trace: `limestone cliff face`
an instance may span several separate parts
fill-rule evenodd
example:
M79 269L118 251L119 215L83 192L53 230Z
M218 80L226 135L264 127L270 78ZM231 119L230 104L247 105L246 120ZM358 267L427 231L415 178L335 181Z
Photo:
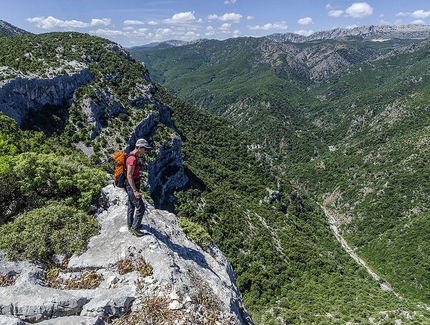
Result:
M68 280L80 279L90 271L102 277L99 286L89 289L54 288L46 285L44 267L26 262L8 262L0 252L0 274L11 274L15 280L14 284L0 288L0 324L55 324L59 325L74 324L102 325L121 317L127 322L125 313L129 310L136 315L140 314L147 324L158 324L144 307L148 304L157 304L158 312L166 315L173 324L209 324L209 318L213 324L254 324L243 305L240 293L235 283L235 276L229 262L215 246L210 247L210 252L204 251L187 237L179 226L177 216L155 208L149 204L143 222L144 237L138 238L131 235L127 228L126 219L126 203L127 199L125 191L111 185L103 188L97 218L101 225L101 232L90 240L87 251L70 259L66 268L57 275L57 283L64 283ZM145 263L146 272L140 272L133 269L128 272L121 272L124 261L131 261L135 263Z
M150 192L157 207L172 203L173 198L173 191L184 186L188 180L184 172L180 148L181 144L180 136L176 131L171 120L169 107L154 100L153 95L157 88L151 84L136 85L138 95L129 99L127 104L137 110L145 110L149 103L153 109L148 110L146 117L134 125L132 132L127 140L128 144L124 150L128 152L132 150L138 138L150 139L160 126L169 130L170 136L155 148L157 155L148 166L148 183ZM30 111L35 112L42 109L45 105L63 105L70 102L77 88L92 82L92 77L88 68L83 68L72 74L60 75L50 78L44 79L33 77L19 77L0 82L0 112L12 118L20 125L27 119ZM93 91L99 100L94 100L90 97L85 96L80 107L85 117L85 124L92 127L90 137L92 141L110 126L108 121L115 118L122 113L127 114L128 110L120 100L118 95L106 89L93 87ZM95 154L91 147L87 147L80 142L78 147L88 155ZM112 148L116 150L120 149L112 138L104 149ZM150 79L146 74L145 78Z
M148 165L148 182L150 186L150 192L156 206L161 206L165 203L174 201L173 190L184 187L188 181L188 177L184 174L184 167L182 163L182 157L180 153L180 147L181 141L179 137L172 139L170 148L161 147L157 158Z
M63 105L63 100L68 100L76 89L80 86L86 84L93 79L88 67L70 75L67 74L45 79L29 77L20 77L0 82L0 111L4 114L16 120L17 124L21 125L27 117L30 110L37 111L47 104L52 105Z
M188 181L188 177L184 174L184 167L182 163L181 146L181 140L180 136L176 134L162 145L156 149L158 153L154 160L148 164L147 173L147 179L151 196L157 208L174 201L173 192L174 190L185 186ZM151 114L137 126L130 138L126 151L128 152L132 150L136 141L140 138L148 138L155 130L160 120L160 114ZM164 121L168 126L172 123L170 119L170 114L165 113L164 117Z
M144 138L148 139L157 129L161 124L165 128L170 130L170 138L166 139L162 145L156 148L157 152L157 156L148 164L147 177L150 193L156 207L161 207L174 201L173 193L176 189L184 187L188 183L188 178L185 174L182 162L181 147L181 139L173 124L168 106L152 101L157 109L151 113L135 127L133 132L130 136L126 150L128 152L134 148L134 145L139 138ZM143 96L147 100L152 100L151 94L155 90L149 86ZM135 101L140 102L136 98Z

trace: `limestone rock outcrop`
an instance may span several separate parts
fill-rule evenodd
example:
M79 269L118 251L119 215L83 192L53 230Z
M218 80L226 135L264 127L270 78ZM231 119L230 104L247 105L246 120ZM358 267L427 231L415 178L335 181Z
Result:
M53 106L62 105L64 100L68 100L76 89L80 86L86 84L92 80L92 76L88 68L84 68L72 74L59 75L53 78L25 77L19 77L0 82L0 111L12 118L20 125L25 121L30 110L37 111L43 108L43 106L48 104Z
M135 142L140 138L150 138L156 131L160 124L171 130L172 135L158 151L156 158L148 166L148 186L156 207L161 207L174 201L172 194L175 190L184 186L189 181L184 172L180 148L181 142L179 134L174 130L169 107L154 100L152 96L156 90L155 86L151 84L136 85L139 90L139 95L131 99L128 104L138 109L143 109L149 102L154 109L147 114L147 116L134 126L133 131L128 139L128 144L124 150L128 152L134 149ZM80 67L77 63L75 73L55 76L51 78L27 77L22 76L0 82L0 112L12 118L20 125L28 118L29 112L36 112L46 105L60 106L70 101L76 89L80 86L89 83L92 79L89 69ZM108 127L107 117L117 116L121 113L127 113L126 109L119 99L117 95L107 92L101 88L94 88L95 92L102 98L99 102L85 96L80 107L85 117L85 123L92 126L91 141L95 138L101 130ZM89 156L94 155L94 150L80 142L76 146Z
M57 276L58 281L64 283L68 280L75 279L91 272L101 277L100 285L92 289L82 289L56 288L47 286L45 279L46 267L24 261L16 262L6 260L4 256L0 255L0 273L15 276L15 284L0 288L0 324L28 324L33 323L58 325L77 324L100 325L109 323L129 312L141 312L144 317L156 317L142 312L148 304L158 304L158 308L176 324L191 324L204 323L206 317L211 317L221 324L253 324L243 305L240 293L235 283L235 276L229 262L215 246L210 247L209 252L205 251L187 237L180 227L176 216L163 210L158 210L148 204L142 227L145 235L139 238L131 235L126 224L126 205L127 197L124 190L110 186L103 188L97 217L101 226L100 233L90 239L87 250L82 254L71 258L64 269ZM124 273L124 261L132 261L140 265L139 271L133 270Z

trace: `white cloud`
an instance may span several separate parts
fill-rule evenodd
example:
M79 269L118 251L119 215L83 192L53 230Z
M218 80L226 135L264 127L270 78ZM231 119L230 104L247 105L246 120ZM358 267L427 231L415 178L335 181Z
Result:
M191 40L196 39L200 37L200 34L190 31L190 32L185 33L182 37L183 40Z
M236 3L236 0L225 0L224 3L225 4L232 4Z
M223 23L218 29L224 32L230 31L229 30L231 26L231 24L229 23Z
M417 20L415 20L411 22L411 24L415 24L424 25L426 24L423 20L419 19Z
M110 24L111 20L109 19L92 19L90 23L86 23L81 21L73 20L61 20L50 16L46 18L42 16L42 17L27 18L26 20L32 23L35 23L37 27L44 29L49 29L62 28L67 29L84 28L93 27L99 25L104 25L106 26Z
M346 14L351 17L354 18L363 18L372 15L373 11L373 9L370 5L365 2L360 2L362 3L354 3L349 7L345 10Z
M252 20L256 17L252 16L247 16L246 20L247 19L248 20Z
M328 10L328 16L335 17L339 17L343 15L344 14L344 10L334 9L336 8L329 4L328 3L325 7L326 10Z
M135 30L131 27L126 27L123 31L107 29L103 29L91 30L89 32L90 34L97 35L103 37L117 37L138 38L150 38L154 35L150 33L147 34L148 30L147 28L142 28Z
M155 32L153 33L149 33L148 36L152 41L161 41L171 37L174 34L172 30L168 28L163 29L163 28L153 31Z
M213 27L212 26L208 26L206 27L207 33L206 31L205 36L215 36L216 34L216 33Z
M294 33L304 36L308 36L314 33L314 31L310 30L309 31L305 30L298 30L300 31L295 31Z
M409 16L413 18L417 18L419 19L426 18L430 17L430 11L424 12L426 11L420 10L416 10L416 11L412 13L406 12L407 13L401 12L395 15L398 16Z
M178 13L173 15L171 19L167 19L163 21L164 23L173 24L187 24L197 22L199 21L194 17L194 12L181 12L183 13Z
M334 17L339 17L343 15L344 13L344 11L342 10L330 10L328 13L329 16Z
M135 20L125 20L124 23L124 25L139 25L146 24L143 21Z
M242 15L234 13L227 13L220 17L219 16L219 20L224 21L229 21L233 23L239 23L242 17Z
M313 24L313 22L312 18L308 17L304 18L302 18L297 21L298 24L303 25L308 25Z
M235 23L239 23L242 17L242 15L234 13L227 13L222 16L219 16L215 14L209 15L208 18L209 21L213 20L217 20L227 22Z
M101 29L97 29L99 30L91 31L89 32L92 34L93 34L101 36L124 36L128 35L128 32L118 31L119 30Z
M278 22L273 24L273 28L276 29L288 29L288 27L285 22L286 21L281 21L283 22Z
M92 19L90 25L90 26L103 25L107 26L108 25L111 23L111 19Z
M154 25L159 25L159 23L154 21L149 21L148 23L149 25L153 25L156 26Z
M141 28L141 29L136 30L131 33L123 36L126 36L136 38L148 38L148 34L147 33L148 29L144 28Z
M159 28L154 31L155 33L155 38L159 38L157 39L164 37L174 35L174 33L172 29L168 28Z
M263 30L282 29L288 29L288 27L284 21L280 22L278 22L273 24L269 23L262 26L258 25L252 26L247 26L248 29L253 30Z

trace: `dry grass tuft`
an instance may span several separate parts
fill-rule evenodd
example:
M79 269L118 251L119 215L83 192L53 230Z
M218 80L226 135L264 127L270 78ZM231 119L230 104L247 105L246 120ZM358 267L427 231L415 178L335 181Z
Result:
M122 275L131 272L135 270L135 268L130 258L126 258L117 262L117 270L120 275Z
M103 275L98 273L94 270L88 271L81 276L72 279L64 280L58 278L59 273L59 269L52 269L47 275L47 282L48 286L53 288L60 289L93 289L98 287L103 279Z
M182 318L181 313L175 310L169 309L169 299L158 295L153 296L145 295L139 304L139 308L137 312L129 312L121 316L115 324L116 325L171 325L175 324L177 320Z
M141 257L138 262L136 270L144 277L153 275L153 270L152 266Z
M163 287L157 286L151 290L150 285L141 279L136 281L138 299L136 301L137 305L135 311L129 311L121 316L115 323L115 325L171 325L175 324L192 325L200 324L211 325L229 325L234 323L233 316L228 316L223 314L221 305L217 298L205 281L196 274L190 271L190 276L195 286L190 292L192 301L188 302L180 309L170 309L170 304L172 301L169 297L169 292L172 292L173 287Z
M13 285L15 282L15 276L7 275L1 275L0 273L0 287L4 287Z
M139 257L137 261L133 261L128 257L119 261L118 260L117 269L118 273L122 275L133 271L137 271L139 272L141 276L145 277L147 276L151 276L153 272L153 268L148 262L147 263L143 257Z
M91 270L82 275L82 277L65 281L65 286L69 289L91 289L95 288L99 286L103 278L102 274L97 273L97 271L93 270Z

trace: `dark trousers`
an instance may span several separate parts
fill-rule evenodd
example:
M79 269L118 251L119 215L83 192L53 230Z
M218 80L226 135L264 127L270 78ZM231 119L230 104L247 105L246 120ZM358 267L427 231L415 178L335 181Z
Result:
M145 205L142 198L137 199L134 194L133 190L126 180L126 184L125 188L128 195L128 199L127 206L128 204L127 215L127 225L135 229L140 229L142 221L145 211ZM136 187L138 191L140 188L140 183L136 183Z

